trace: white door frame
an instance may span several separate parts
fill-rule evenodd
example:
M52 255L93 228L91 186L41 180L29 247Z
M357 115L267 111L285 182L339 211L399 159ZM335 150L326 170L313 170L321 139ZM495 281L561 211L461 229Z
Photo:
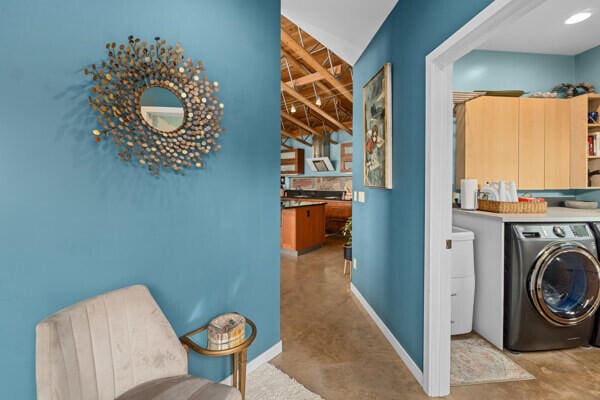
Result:
M451 239L452 214L451 203L453 160L452 147L452 137L453 127L452 116L453 102L452 97L453 63L482 44L499 27L515 20L547 0L496 0L438 47L426 57L426 183L425 206L424 295L424 328L423 387L429 396L447 396L450 391L450 338L451 334L450 313L450 253L446 248L446 241Z

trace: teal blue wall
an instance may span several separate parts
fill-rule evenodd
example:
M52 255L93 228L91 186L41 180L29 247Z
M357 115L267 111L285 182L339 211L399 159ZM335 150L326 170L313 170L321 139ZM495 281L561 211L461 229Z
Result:
M581 82L585 81L594 84L597 93L600 93L600 46L599 46L580 54L575 57L576 77L577 82Z
M499 90L521 89L528 92L543 91L550 91L555 85L565 82L572 83L589 82L595 85L597 93L600 93L600 46L594 48L575 56L567 56L476 50L466 55L454 65L454 90L461 91L466 91L482 89Z
M352 136L344 132L333 132L331 138L331 139L338 142L338 144L330 144L330 158L335 169L335 171L329 172L313 172L306 161L306 159L312 157L312 147L304 145L301 143L291 140L286 143L295 148L305 149L305 173L300 175L287 176L286 183L290 177L304 177L302 176L311 177L336 176L350 176L352 173L344 173L340 172L340 162L341 152L340 145L344 143L352 142Z
M354 134L353 189L365 192L365 203L353 203L353 253L358 262L358 268L353 274L353 282L418 366L422 368L423 362L424 210L425 176L425 56L491 2L487 0L466 0L462 1L442 0L420 1L400 0L354 67ZM363 149L362 124L363 113L361 87L387 62L392 62L393 84L393 190L368 189L363 186L363 163L360 155Z
M544 92L549 91L558 84L565 82L575 83L575 57L569 56L534 54L507 52L485 51L478 50L471 52L454 64L454 90L459 91L486 90L522 90L532 93L538 91Z
M201 0L129 0L83 1L5 0L0 3L0 31L2 54L0 65L0 305L0 383L0 399L35 399L35 325L44 317L72 303L109 290L136 283L147 284L179 335L223 312L234 310L250 316L258 327L258 336L248 355L252 358L279 342L279 206L278 202L279 140L273 133L279 131L280 0ZM184 177L166 173L155 179L142 168L122 163L112 142L95 143L91 134L96 118L86 103L89 78L83 76L82 68L105 57L105 41L125 41L130 33L151 40L156 34L173 43L179 40L190 57L203 60L210 78L221 83L220 99L225 103L223 150L206 158L206 169L190 171ZM230 359L190 356L190 371L216 380L225 377L230 371Z

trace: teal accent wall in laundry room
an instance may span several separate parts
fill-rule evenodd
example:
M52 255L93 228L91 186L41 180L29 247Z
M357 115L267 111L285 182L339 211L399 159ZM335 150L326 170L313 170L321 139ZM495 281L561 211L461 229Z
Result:
M575 56L576 79L578 83L584 81L592 83L595 87L597 93L600 93L600 46L599 46Z
M35 399L35 325L48 315L78 301L117 288L138 283L147 285L179 335L198 327L222 312L238 311L254 319L259 336L250 348L249 358L253 358L279 342L279 139L272 133L279 131L280 0L207 0L131 0L81 1L5 0L0 3L0 34L3 54L0 66L0 285L0 355L0 399ZM140 166L122 164L112 141L95 144L91 130L97 127L95 116L87 103L90 78L83 75L83 67L106 57L105 42L125 42L130 33L150 41L157 35L172 43L180 42L189 57L203 60L209 79L220 81L220 99L225 105L223 151L206 157L206 168L181 175L166 172L156 179ZM209 358L190 354L190 372L219 381L230 373L229 358Z
M523 90L529 93L540 91L549 91L559 83L570 83L591 82L596 88L596 92L600 94L600 46L574 56L475 50L465 56L454 64L454 90L459 91L484 90Z
M418 366L423 368L424 274L424 258L425 128L425 56L489 4L490 0L472 0L460 1L442 0L418 1L400 0L377 33L354 67L354 130L353 190L365 191L365 203L353 203L353 253L357 260L358 269L353 273L353 283L373 308ZM363 184L363 163L360 155L363 151L362 124L363 113L361 88L387 62L392 62L393 86L393 190L365 188Z
M490 90L522 90L530 93L551 91L554 86L564 82L575 83L575 57L571 56L491 51L476 50L466 55L454 64L454 75L453 88L457 91Z

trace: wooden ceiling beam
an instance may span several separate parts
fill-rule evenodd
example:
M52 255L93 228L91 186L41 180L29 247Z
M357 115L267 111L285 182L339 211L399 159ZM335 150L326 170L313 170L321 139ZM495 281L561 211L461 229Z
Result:
M297 69L301 71L307 71L309 68L304 67L302 63L295 59L295 57L285 50L281 48L281 55L287 59L290 65ZM317 88L318 88L326 93L331 95L335 95L335 93L321 81L315 82Z
M294 149L294 147L282 142L281 141L280 145L285 148L288 149Z
M352 129L347 127L335 118L330 115L307 98L305 97L294 89L288 86L285 82L281 82L281 90L285 93L291 96L302 103L309 107L313 112L332 124L340 130L345 131L352 135Z
M294 117L287 113L281 112L281 117L309 133L315 135L322 137L329 142L333 144L337 144L337 142L332 140L326 135L322 133L317 131L300 120Z
M285 137L289 138L303 144L307 146L311 146L313 145L304 140L295 136L292 134L283 130L281 130L281 135Z
M318 72L310 74L285 82L291 87L300 86L304 86L309 84L323 80L325 78L322 73ZM342 66L338 65L334 67L334 71L337 75L340 73Z
M285 30L281 29L281 43L289 49L297 56L308 66L316 72L323 74L325 80L341 94L345 98L351 102L353 102L353 95L347 88L324 67L305 49L288 34Z

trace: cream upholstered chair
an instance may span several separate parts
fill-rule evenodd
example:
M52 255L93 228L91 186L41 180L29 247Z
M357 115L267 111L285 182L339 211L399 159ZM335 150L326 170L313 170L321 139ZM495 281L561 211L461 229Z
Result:
M36 372L38 400L241 400L241 395L236 389L200 378L188 375L187 353L179 341L171 326L145 286L137 285L110 292L82 302L58 312L39 323L36 329Z

